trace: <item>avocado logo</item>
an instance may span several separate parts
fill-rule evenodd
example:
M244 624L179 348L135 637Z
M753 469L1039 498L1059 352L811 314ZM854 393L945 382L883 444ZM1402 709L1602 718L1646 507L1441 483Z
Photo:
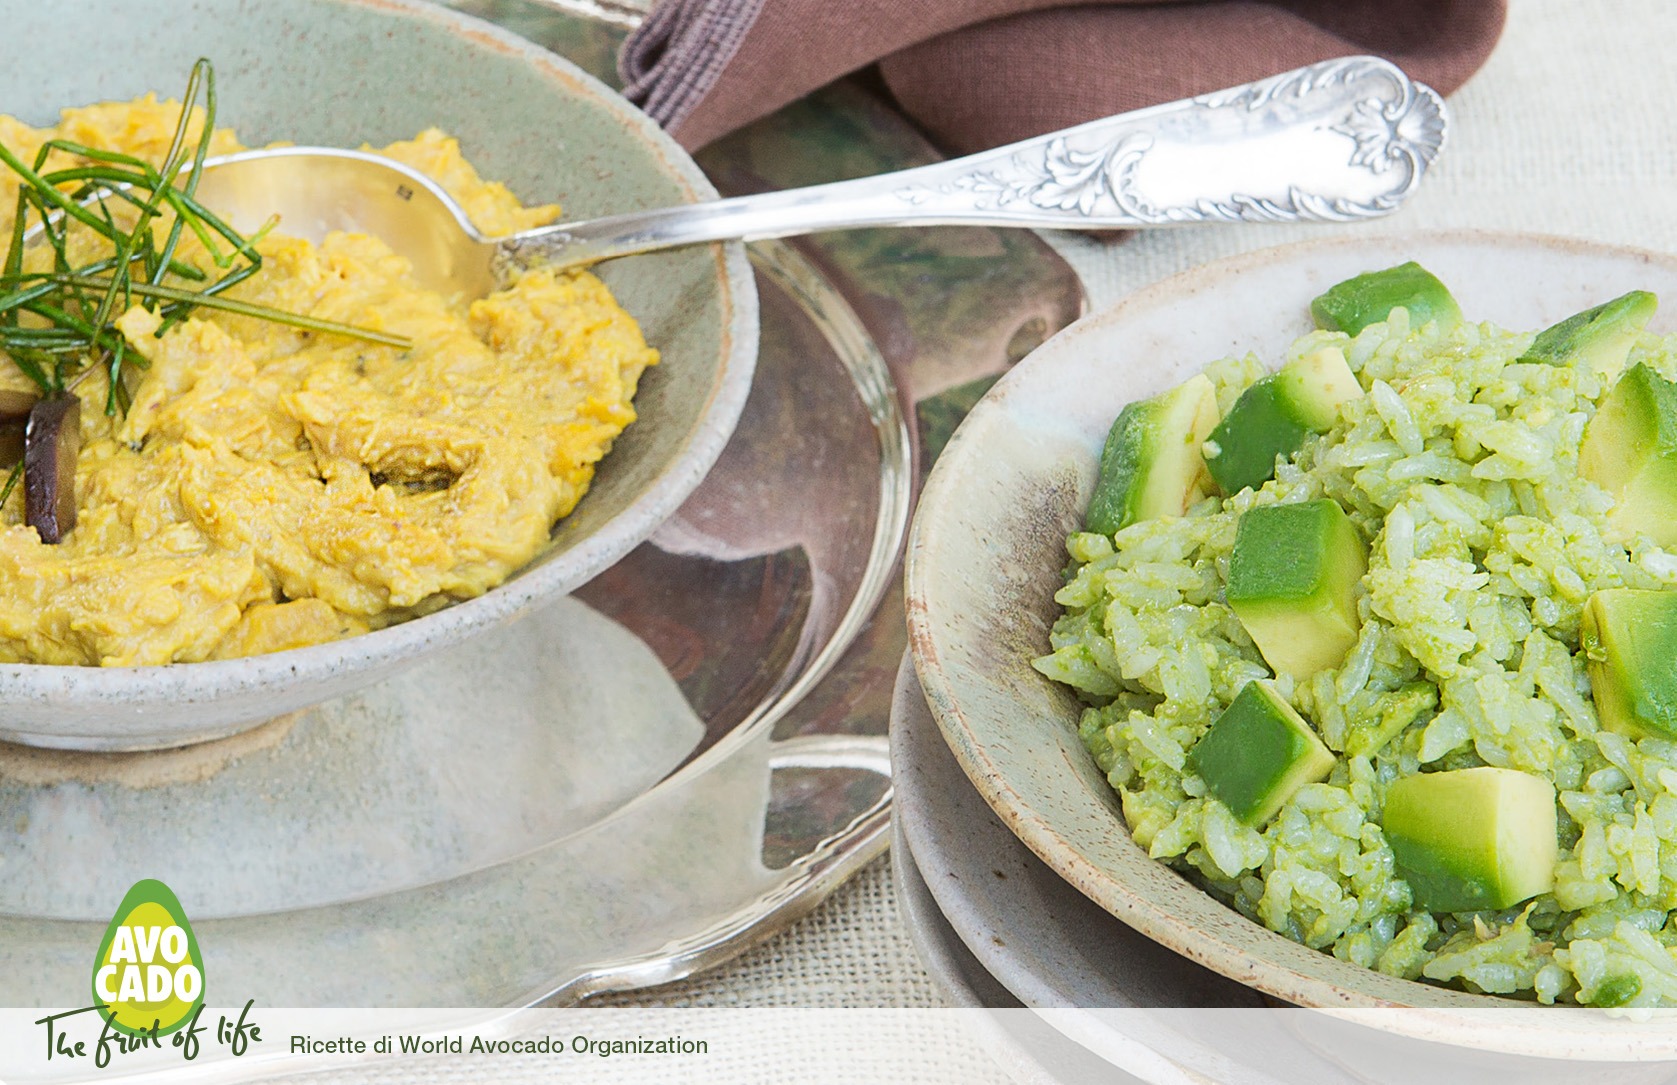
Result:
M198 942L175 894L163 882L148 878L135 883L122 900L105 933L94 962L92 990L101 1013L112 1028L132 1036L157 1036L171 1033L191 1020L204 1001L204 972Z

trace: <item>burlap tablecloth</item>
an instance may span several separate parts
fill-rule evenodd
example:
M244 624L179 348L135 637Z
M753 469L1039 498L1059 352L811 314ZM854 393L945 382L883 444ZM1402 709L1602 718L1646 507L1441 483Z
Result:
M1465 227L1542 232L1675 251L1677 241L1677 64L1667 54L1677 40L1677 6L1662 0L1612 0L1590 5L1572 0L1513 0L1504 37L1483 71L1451 99L1452 125L1447 150L1413 201L1395 217L1352 227L1288 226L1199 227L1150 233L1112 244L1068 234L1049 237L1084 278L1093 308L1101 308L1133 289L1212 259L1334 232L1380 234L1416 229ZM875 861L812 915L724 968L664 988L605 1000L619 1006L836 1007L923 1007L940 1005L939 996L918 961L898 913L888 864ZM438 1081L549 1081L552 1069L533 1063L458 1063L429 1067L420 1080ZM900 1080L976 1083L1005 1078L975 1063L975 1051L926 1051L922 1068ZM760 1043L760 1066L740 1080L787 1081L776 1068L791 1043L766 1032ZM345 1081L415 1081L413 1067L392 1066L331 1076Z

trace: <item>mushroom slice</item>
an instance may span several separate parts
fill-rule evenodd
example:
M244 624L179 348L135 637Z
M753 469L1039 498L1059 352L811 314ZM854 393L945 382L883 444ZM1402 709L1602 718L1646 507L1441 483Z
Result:
M76 463L81 444L80 401L72 393L36 402L29 412L24 441L25 524L35 528L43 543L56 544L75 527L77 510L75 490Z

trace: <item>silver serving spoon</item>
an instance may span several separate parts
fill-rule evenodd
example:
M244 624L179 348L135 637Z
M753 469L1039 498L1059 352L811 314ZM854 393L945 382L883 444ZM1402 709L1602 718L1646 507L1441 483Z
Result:
M422 282L446 294L479 297L504 284L515 269L539 264L565 268L671 247L732 239L755 240L858 227L957 224L1083 229L1137 228L1212 222L1353 221L1391 213L1412 193L1444 143L1447 119L1439 96L1378 57L1353 57L1323 62L1227 90L1122 114L980 154L899 172L811 187L560 224L493 239L483 237L441 187L410 168L372 153L315 147L286 147L237 153L207 161L197 197L245 233L278 214L285 232L317 241L331 230L355 230L378 236L411 261Z

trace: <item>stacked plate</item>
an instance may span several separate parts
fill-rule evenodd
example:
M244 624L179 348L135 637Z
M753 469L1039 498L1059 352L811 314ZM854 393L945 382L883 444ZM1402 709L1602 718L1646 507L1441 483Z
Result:
M1078 701L1029 667L1047 648L1068 531L1081 524L1105 432L1122 405L1170 387L1212 359L1251 352L1273 360L1308 327L1308 300L1328 286L1365 270L1417 259L1449 283L1465 312L1509 328L1541 327L1630 288L1677 295L1677 261L1651 253L1524 235L1460 232L1332 240L1248 254L1167 279L1073 325L1016 367L976 406L949 443L926 485L911 535L906 578L911 654L900 676L891 727L898 873L906 918L928 966L960 1005L1036 1008L1058 1038L1029 1051L1020 1027L1002 1024L995 1040L1028 1080L1099 1080L1078 1059L1148 1080L1337 1081L1436 1081L1515 1071L1529 1080L1665 1079L1677 1054L1677 1034L1666 1019L1615 1020L1598 1011L1535 1007L1386 976L1301 946L1248 921L1148 856L1127 834L1115 797L1077 738ZM1323 1008L1327 1013L1297 1013L1289 1004ZM1650 331L1669 332L1664 315Z
M176 751L108 754L0 744L0 985L6 1005L63 1006L87 993L87 962L125 890L141 877L166 881L206 946L211 991L245 991L267 1005L509 1007L658 985L721 962L794 920L884 848L890 790L883 743L892 670L906 637L892 585L906 529L915 458L904 406L936 424L972 402L966 389L1074 318L1082 298L1071 270L1032 234L968 227L929 231L869 230L751 246L750 258L689 252L703 275L631 273L635 258L601 270L647 304L630 306L666 359L642 384L641 426L725 399L680 376L704 371L698 324L708 327L712 372L727 354L725 272L756 276L761 336L755 371L733 377L739 425L713 427L718 463L655 535L580 589L399 676L233 737ZM708 147L701 172L617 97L542 45L610 80L624 29L531 0L456 0L504 29L415 0L330 0L264 5L195 3L194 34L180 35L168 4L79 4L79 21L107 65L75 65L35 8L0 0L12 38L38 43L0 74L7 111L44 125L66 104L178 86L200 54L216 59L222 119L255 143L278 138L350 146L408 135L433 122L459 133L489 174L585 215L708 191L707 175L731 192L826 182L842 171L887 172L937 159L906 120L856 85L837 83ZM212 737L167 674L224 663L125 671L165 696L160 719L127 712L95 742L57 691L55 746L102 746ZM656 463L620 442L582 508L605 496L615 465ZM125 681L115 668L32 668L75 673L82 694ZM43 677L0 687L0 702L13 706ZM22 712L0 712L0 737L20 738ZM283 672L293 652L262 657ZM279 73L330 72L301 82ZM749 362L743 331L731 348Z

